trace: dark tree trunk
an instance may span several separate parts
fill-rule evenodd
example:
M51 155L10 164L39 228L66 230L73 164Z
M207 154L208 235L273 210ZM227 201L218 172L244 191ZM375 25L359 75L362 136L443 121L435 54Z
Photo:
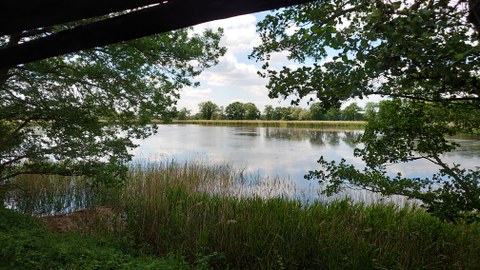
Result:
M469 0L469 12L468 21L473 24L479 35L480 33L480 1L478 0Z

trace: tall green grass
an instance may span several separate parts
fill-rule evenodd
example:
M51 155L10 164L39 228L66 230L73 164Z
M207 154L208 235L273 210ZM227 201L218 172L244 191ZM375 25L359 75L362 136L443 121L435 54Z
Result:
M363 121L284 121L256 120L177 120L172 123L183 124L213 125L216 126L250 126L273 127L283 127L306 128L314 128L351 129L363 129L367 123Z
M98 269L123 269L127 270L134 269L174 269L179 270L200 269L210 269L207 264L202 262L209 258L200 257L193 265L186 262L181 255L172 254L159 258L146 245L137 245L127 237L115 238L109 235L86 235L78 232L60 233L48 230L36 219L0 207L0 269L10 270L23 269L67 269L71 270Z
M104 188L92 185L89 181L82 177L66 177L47 175L23 175L15 179L12 183L8 184L6 193L3 196L7 207L16 209L24 213L35 216L40 216L64 214L81 209L89 208L105 204L107 199L109 202L118 201L118 197L113 199L109 196L119 196L118 190Z
M89 203L77 205L92 207L101 204L115 208L125 221L124 230L120 233L133 238L136 243L148 243L159 256L170 253L183 254L192 264L198 257L207 258L210 265L217 269L394 269L474 269L480 265L480 224L457 224L443 223L422 210L412 207L400 207L393 204L355 204L347 200L328 203L315 202L307 205L298 201L276 197L274 192L266 198L252 195L239 197L235 190L248 190L249 178L227 165L209 165L198 163L181 164L169 163L137 167L131 169L129 178L124 186L113 189L103 187L86 189L83 196L73 196L68 192L62 193L61 188L47 196L65 196L70 205L76 205L74 201L85 196ZM72 179L49 179L53 181L72 182ZM24 185L39 179L24 179ZM65 190L73 184L61 184Z

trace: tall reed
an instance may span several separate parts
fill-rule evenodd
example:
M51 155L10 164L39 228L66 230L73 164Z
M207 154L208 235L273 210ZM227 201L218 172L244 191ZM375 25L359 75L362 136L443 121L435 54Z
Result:
M137 243L149 243L159 255L171 253L182 254L192 261L199 257L208 258L211 266L217 269L368 269L374 268L393 269L419 268L430 269L475 269L480 263L480 224L456 224L444 223L415 207L402 207L392 204L355 204L347 200L336 201L328 203L316 202L305 204L298 200L285 199L273 192L265 197L246 192L251 190L248 185L257 184L263 180L252 178L228 165L212 165L201 163L170 163L133 166L129 178L123 187L112 190L103 188L88 190L91 206L98 204L109 204L120 212L126 224L123 233L132 236ZM289 189L293 187L284 186L279 182L277 188ZM73 199L82 196L71 196L66 192L66 197ZM68 189L69 184L64 184L60 189Z
M49 175L23 175L16 178L13 182L8 185L4 204L10 207L31 215L38 216L67 213L75 210L87 208L100 204L101 196L106 196L105 191L98 192L82 177L65 177Z
M432 269L456 267L469 268L479 265L480 259L473 255L480 251L479 240L480 232L478 224L461 226L443 223L419 209L411 208L400 208L392 204L386 205L373 205L353 204L347 200L330 203L314 203L306 206L298 201L279 198L264 199L257 196L242 198L227 196L192 193L190 188L173 181L162 187L153 177L147 179L155 188L142 189L145 193L135 198L135 203L128 203L127 211L129 230L139 242L147 242L154 246L159 254L165 254L174 250L180 251L190 259L199 254L221 254L211 260L212 265L219 269L231 268L236 269L357 269L383 268L388 269L413 268L428 268Z

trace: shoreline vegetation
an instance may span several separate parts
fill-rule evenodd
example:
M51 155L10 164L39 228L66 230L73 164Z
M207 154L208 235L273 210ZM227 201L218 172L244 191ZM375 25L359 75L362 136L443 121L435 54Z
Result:
M353 129L363 129L367 122L365 121L301 121L267 120L175 120L171 123L176 124L194 124L201 125L224 126L244 126L267 127L282 127L305 128L330 128ZM155 121L156 124L161 122Z
M251 189L251 185L258 181L228 165L215 165L196 162L181 163L167 162L137 165L130 168L129 175L124 185L114 187L91 186L87 180L80 177L68 177L29 175L19 177L12 183L14 188L3 194L11 208L14 204L18 212L37 217L35 221L6 209L0 211L0 224L1 230L0 264L9 268L42 269L99 269L111 265L110 269L124 269L156 267L175 269L415 269L473 269L480 265L480 223L456 224L443 222L415 206L400 207L394 204L380 203L369 205L342 200L327 203L316 202L306 205L297 200L283 198L274 194L265 198L258 196L241 196L243 190ZM48 224L50 216L55 214L59 217L70 217L75 224L73 231L60 234Z
M226 126L249 127L270 127L293 128L304 128L330 130L328 129L337 130L364 130L368 122L361 120L356 121L344 120L204 120L192 119L190 120L173 120L168 123L166 123L162 120L153 120L151 124L188 124L211 126ZM456 138L480 140L480 130L472 133L459 133L449 137Z

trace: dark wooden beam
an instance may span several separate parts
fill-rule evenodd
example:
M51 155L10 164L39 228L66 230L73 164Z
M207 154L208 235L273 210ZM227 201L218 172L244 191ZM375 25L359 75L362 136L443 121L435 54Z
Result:
M127 10L154 4L161 4L165 0L80 0L76 1L60 0L2 0L0 3L0 35L8 35L31 29L66 23L83 19L101 16L116 12ZM171 2L176 0L169 0Z
M160 5L124 15L85 25L17 45L0 49L0 69L10 68L17 65L77 51L129 40L186 27L209 21L245 14L273 9L313 1L311 0L225 0L221 1L201 0L177 0L164 5Z

